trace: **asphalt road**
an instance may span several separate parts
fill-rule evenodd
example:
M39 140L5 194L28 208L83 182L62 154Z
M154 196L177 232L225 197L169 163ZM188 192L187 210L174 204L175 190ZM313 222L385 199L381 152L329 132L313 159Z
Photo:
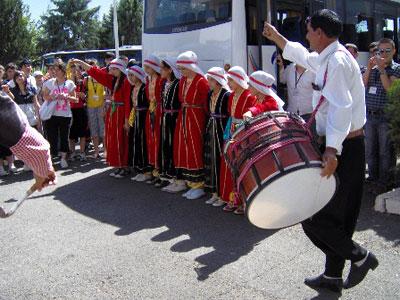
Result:
M169 195L143 183L134 183L127 179L119 180L108 177L109 169L99 162L89 161L85 163L74 163L69 170L59 172L59 184L36 194L22 205L15 215L7 219L0 219L0 299L217 299L338 299L338 295L312 290L303 284L304 277L321 273L323 269L323 256L307 239L299 226L277 231L260 230L249 224L244 217L224 213L219 209L207 206L200 200L190 201L176 195ZM344 291L341 299L400 299L400 216L377 213L372 210L373 198L366 194L356 234L355 239L375 253L381 262L379 268L370 274L362 284L350 290ZM31 183L31 174L25 173L0 179L0 204L10 205L11 198L21 196Z

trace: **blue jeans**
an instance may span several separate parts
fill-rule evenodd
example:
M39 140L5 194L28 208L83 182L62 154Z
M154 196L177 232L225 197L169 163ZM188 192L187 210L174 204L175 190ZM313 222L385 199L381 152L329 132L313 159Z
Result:
M389 184L393 178L392 176L396 163L396 158L393 144L390 138L389 129L389 125L384 116L379 116L367 115L366 132L366 154L368 167L369 177L372 181L375 181L385 185Z

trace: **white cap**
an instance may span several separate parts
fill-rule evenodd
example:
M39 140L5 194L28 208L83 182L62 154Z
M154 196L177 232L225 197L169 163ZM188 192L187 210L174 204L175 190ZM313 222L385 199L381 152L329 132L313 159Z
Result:
M36 71L33 73L33 77L42 76L43 76L43 73L40 71Z
M114 59L113 59L109 65L111 67L119 69L122 72L126 74L126 70L127 64L125 60L118 58Z
M145 83L146 81L146 74L142 68L136 65L135 65L133 66L132 66L127 69L127 73L133 74L136 77L142 81L142 83Z
M157 56L152 54L148 58L144 60L144 65L149 67L153 69L153 70L159 74L160 74L160 60Z
M283 110L284 102L273 90L272 87L275 81L275 80L274 76L263 71L256 71L250 75L250 82L249 80L250 85L256 89L260 92L265 95L268 95L274 98L277 102L279 109L279 110Z
M227 72L227 76L233 80L238 84L244 89L248 89L248 86L249 78L243 68L239 66L234 66Z
M198 59L196 54L192 51L187 51L185 52L180 54L177 59L177 65L193 71L198 74L204 76L203 72L198 65Z
M177 68L176 58L165 58L161 60L166 63L172 70L176 78L179 79L182 77L181 73Z
M210 77L217 81L222 87L227 88L227 77L225 72L223 68L217 67L212 67L207 71L206 76L208 78Z

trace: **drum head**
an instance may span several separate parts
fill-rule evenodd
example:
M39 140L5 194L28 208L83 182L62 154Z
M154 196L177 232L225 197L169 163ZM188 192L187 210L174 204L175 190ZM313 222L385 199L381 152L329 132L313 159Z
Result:
M332 175L329 179L320 177L321 168L306 168L292 172L273 181L252 198L247 204L246 210L249 221L254 225L263 229L275 229L282 228L294 225L312 216L323 208L329 202L336 192L336 178Z

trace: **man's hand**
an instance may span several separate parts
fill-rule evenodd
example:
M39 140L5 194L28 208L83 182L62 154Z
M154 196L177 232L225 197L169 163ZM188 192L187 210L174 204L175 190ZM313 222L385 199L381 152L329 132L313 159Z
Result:
M337 150L333 148L327 147L324 153L322 158L323 162L323 168L321 172L321 176L323 177L327 177L328 179L334 174L336 170L338 165L338 161L336 156Z
M253 117L253 115L251 111L247 111L249 112L246 112L243 116L244 121L248 121L252 119Z
M368 70L372 70L376 65L376 57L372 57L368 60L368 64L367 68Z
M375 63L377 66L379 70L380 72L381 70L381 72L385 70L386 65L385 64L385 60L384 58L376 57L375 58Z
M40 191L44 188L49 185L54 185L56 182L56 174L54 170L50 170L48 173L48 174L47 178L40 177L35 174L34 175L36 181L35 185L37 190Z
M280 34L276 28L274 26L267 22L265 22L264 25L263 36L272 41L281 49L283 50L285 48L286 44L288 41L284 36Z

